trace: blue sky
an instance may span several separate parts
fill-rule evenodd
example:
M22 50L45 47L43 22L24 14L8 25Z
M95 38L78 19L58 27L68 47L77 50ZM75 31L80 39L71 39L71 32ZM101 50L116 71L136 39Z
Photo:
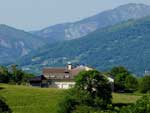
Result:
M84 18L94 15L105 10L114 8L120 5L130 3L143 3L149 5L150 5L150 0L0 0L0 24L5 24L21 29L28 30L26 31L32 30L36 30L41 29L48 26L65 22L71 22L83 19Z

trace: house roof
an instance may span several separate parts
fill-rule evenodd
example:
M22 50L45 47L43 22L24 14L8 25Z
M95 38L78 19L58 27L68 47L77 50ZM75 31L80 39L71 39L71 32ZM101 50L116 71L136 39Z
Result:
M63 73L70 72L65 68L44 68L43 70L43 74L50 73Z
M69 73L74 76L78 74L80 72L86 70L86 67L82 66L81 66L74 68L70 70L69 70L66 68L44 68L43 70L43 74L54 73L52 74L60 73L58 74L65 73Z
M71 74L74 76L78 75L80 72L85 70L85 68L75 68L71 70Z

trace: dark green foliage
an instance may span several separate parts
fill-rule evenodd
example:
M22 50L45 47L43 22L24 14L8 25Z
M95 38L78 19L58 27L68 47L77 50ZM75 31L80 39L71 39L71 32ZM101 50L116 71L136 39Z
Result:
M114 83L115 91L124 91L125 89L125 85L126 75L125 75L122 73L117 75L116 74Z
M150 96L145 96L140 99L134 104L122 107L123 108L116 107L112 109L108 109L103 111L98 111L100 110L89 112L92 113L150 113Z
M78 103L78 101L75 96L75 90L73 89L69 89L71 90L66 91L65 96L66 94L65 98L63 98L59 104L59 106L57 112L58 113L72 113L72 112L75 108L75 107Z
M140 82L139 89L141 93L150 93L150 76L148 75L147 75L143 77Z
M136 104L122 108L119 113L150 113L150 96L145 96L143 97L136 102Z
M7 68L6 67L2 67L1 65L0 70L0 83L8 83L10 79L10 75L11 77L10 73L9 73Z
M71 113L90 113L95 111L96 110L92 107L83 105L78 105L80 106L76 106L76 109Z
M107 79L99 72L95 70L91 70L93 71L84 71L79 74L76 78L76 84L74 88L67 91L66 97L60 102L60 107L58 111L58 113L90 113L90 111L92 111L96 109L106 109L109 104L111 104L112 95L111 94L111 87Z
M11 109L9 107L5 102L5 99L1 97L0 98L0 113L12 113Z
M138 88L138 82L137 78L131 75L128 75L125 80L125 85L126 89L133 91L137 90Z
M115 77L119 74L127 75L131 74L130 73L126 68L122 66L117 66L119 67L113 67L110 72L110 74L114 76Z
M123 92L121 91L126 92L132 92L136 90L137 90L138 86L138 83L137 78L130 74L130 73L125 67L121 66L117 67L115 67L111 69L110 74L114 77L114 81L115 91L118 91L121 92L119 91Z
M27 80L35 75L29 74L25 72L20 69L18 69L16 65L13 65L11 69L1 66L0 67L0 83L7 83L22 84L27 82L29 81Z
M75 87L77 90L78 97L80 98L81 103L89 106L95 106L93 107L104 108L104 110L107 106L107 105L111 103L111 97L112 99L111 92L111 86L107 79L99 72L95 70L91 70L93 71L84 71L79 74L76 78L76 83Z
M129 77L129 73L130 74L128 70L122 66L117 66L119 67L115 67L111 69L110 74L114 77L114 81L115 91L119 91L124 90L126 89L125 85L125 81L127 77L128 75Z

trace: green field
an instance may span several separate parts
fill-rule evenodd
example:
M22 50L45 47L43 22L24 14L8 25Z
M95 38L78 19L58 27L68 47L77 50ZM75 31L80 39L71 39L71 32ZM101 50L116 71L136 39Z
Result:
M11 85L0 84L0 95L4 97L5 98L7 103L10 107L12 109L13 113L56 113L56 111L59 106L58 107L58 102L63 98L64 94L64 90L48 88L35 88L23 86L19 86ZM123 104L133 103L142 96L138 95L124 94L113 94L113 103L125 103Z
M56 112L57 104L59 101L63 96L63 90L53 89L48 89L36 88L20 86L6 85L0 84L1 89L0 91L0 95L2 95L6 100L8 104L14 113L54 113Z

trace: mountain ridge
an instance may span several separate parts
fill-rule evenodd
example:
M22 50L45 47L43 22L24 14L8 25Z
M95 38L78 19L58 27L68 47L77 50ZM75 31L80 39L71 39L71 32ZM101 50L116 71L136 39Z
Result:
M150 59L149 61L150 54L149 49L150 51L150 44L149 46L150 40L150 17L146 17L141 19L136 20L132 20L108 27L101 29L97 30L94 32L82 38L77 39L64 42L51 47L45 51L38 54L34 56L34 61L32 56L32 59L30 59L29 64L24 65L24 67L30 67L31 65L31 68L38 67L38 70L46 66L65 66L65 64L69 61L70 61L75 64L88 64L91 66L103 71L107 71L108 70L114 66L118 66L121 65L127 67L131 72L137 74L137 75L141 75L143 74L145 70L149 70L150 68Z
M130 3L128 4L119 6L119 7L112 9L104 11L96 15L80 20L75 22L62 24L58 24L53 26L50 26L41 30L35 32L32 34L42 37L43 37L48 40L46 41L52 42L51 39L55 41L54 42L68 40L77 39L75 38L80 38L87 35L92 32L100 28L103 28L112 25L114 25L121 22L126 21L130 19L138 19L146 16L150 16L150 6L148 5L142 4ZM60 30L59 26L60 27L63 26ZM61 32L58 32L59 31ZM54 39L55 37L55 40Z
M0 64L2 65L16 62L17 58L18 60L19 58L29 54L31 52L32 52L45 45L45 42L42 42L40 38L36 36L34 36L34 35L24 31L25 30L20 30L9 26L4 24L1 24L0 27Z

